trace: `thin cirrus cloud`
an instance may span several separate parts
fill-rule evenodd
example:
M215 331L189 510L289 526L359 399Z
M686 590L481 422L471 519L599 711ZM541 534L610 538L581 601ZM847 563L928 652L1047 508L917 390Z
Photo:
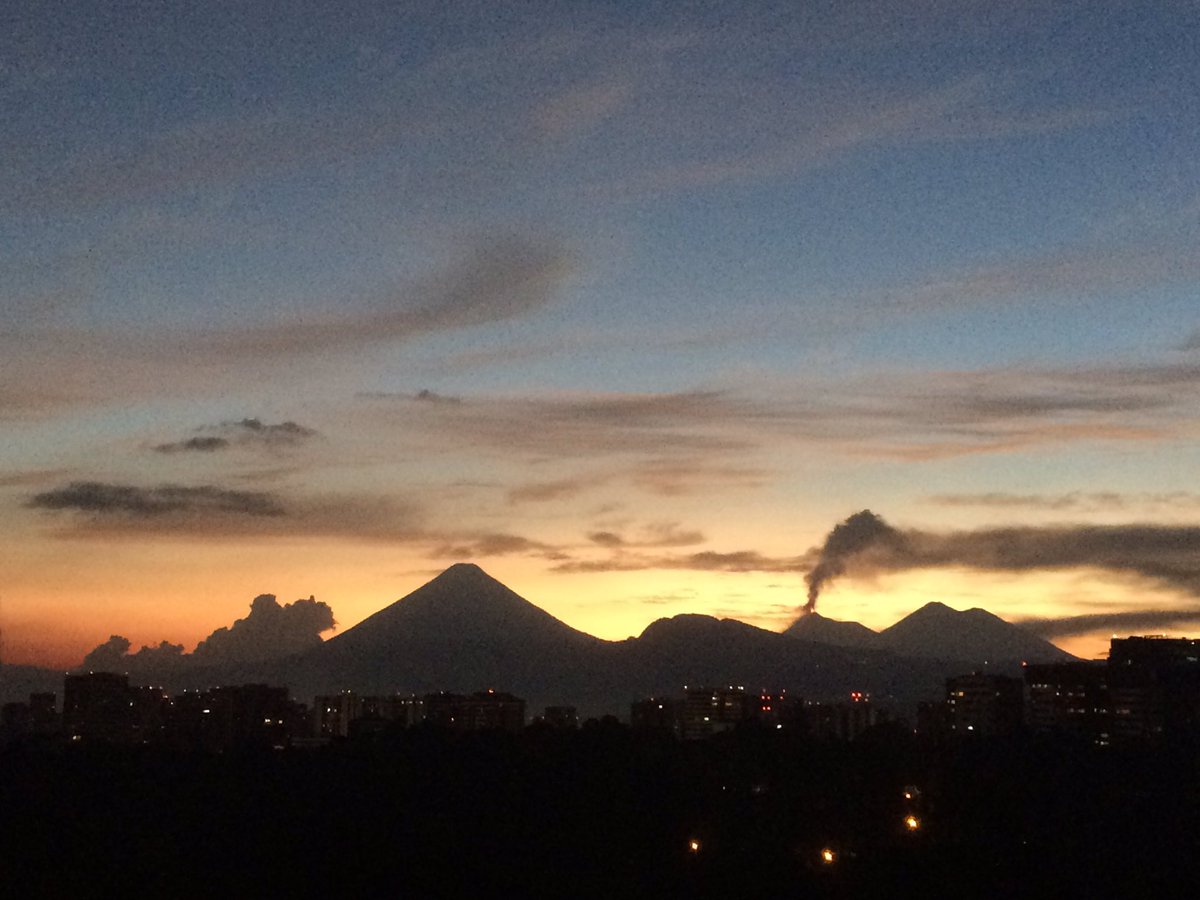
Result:
M267 325L203 334L188 342L189 352L212 357L252 357L299 353L336 352L376 343L403 341L426 335L507 321L535 312L553 301L574 267L569 254L557 246L516 237L493 239L476 247L467 257L425 284L407 292L417 302L391 301L358 310L354 315L335 315L303 323Z
M1193 509L1200 506L1200 494L1186 491L1158 492L1093 492L1074 491L1057 494L1023 494L996 492L934 495L928 498L932 504L948 507L972 507L1002 509L1024 509L1054 511L1100 511L1152 506L1171 508Z
M572 256L555 243L507 235L477 244L444 270L430 279L391 289L386 300L298 323L248 324L243 328L196 333L179 330L105 332L64 328L0 335L7 384L0 394L0 417L27 417L82 403L99 404L118 397L204 393L234 380L243 384L246 367L252 367L265 380L280 376L279 365L287 359L329 357L383 343L401 343L434 334L499 323L534 314L557 299L573 268Z
M1072 368L1002 369L863 377L839 384L796 383L755 388L657 393L462 397L454 404L421 403L411 395L363 394L360 410L375 427L390 428L392 423L463 446L518 459L622 459L621 474L654 493L684 493L703 469L703 483L753 487L770 481L771 469L753 461L753 452L793 444L821 444L862 455L918 460L1098 441L1170 441L1188 437L1200 385L1200 365L1189 363L1111 364ZM566 477L517 487L509 499L525 502L571 495L587 487Z

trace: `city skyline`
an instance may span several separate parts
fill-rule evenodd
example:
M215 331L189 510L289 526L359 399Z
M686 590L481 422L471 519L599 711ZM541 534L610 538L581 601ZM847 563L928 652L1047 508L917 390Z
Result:
M69 667L113 633L140 645L197 644L263 594L325 602L344 631L457 561L473 561L573 628L616 641L667 615L704 612L782 631L810 602L808 576L820 572L818 612L880 629L930 601L989 610L1088 658L1102 654L1112 633L1194 634L1200 624L1200 311L1200 119L1195 7L1101 4L756 4L749 12L720 6L420 4L290 5L288 17L206 3L81 11L17 2L0 29L0 102L7 112L0 186L0 509L0 597L5 661Z

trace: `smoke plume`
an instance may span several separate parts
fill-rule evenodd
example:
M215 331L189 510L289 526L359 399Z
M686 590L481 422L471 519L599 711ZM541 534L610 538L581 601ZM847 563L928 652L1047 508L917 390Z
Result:
M1023 572L1043 570L1095 569L1143 578L1194 597L1200 597L1200 526L1138 524L1021 526L941 533L895 529L866 509L833 528L806 578L810 590L804 612L812 612L822 589L838 576L926 568L966 568L997 572Z
M883 547L895 553L904 553L905 543L902 535L869 510L863 510L854 514L834 528L827 537L816 564L805 577L808 587L808 599L803 609L805 613L814 612L822 588L833 579L844 574L853 558L874 547Z

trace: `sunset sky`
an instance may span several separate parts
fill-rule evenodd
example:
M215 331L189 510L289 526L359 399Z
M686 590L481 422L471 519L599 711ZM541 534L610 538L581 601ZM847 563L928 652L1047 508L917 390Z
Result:
M4 661L69 666L113 633L140 644L195 643L245 613L255 594L319 598L345 629L457 561L470 560L576 629L622 639L662 616L698 611L781 630L806 602L806 575L834 525L868 507L902 535L911 553L861 554L823 588L818 611L881 629L931 599L1025 621L1073 653L1101 655L1111 633L1200 633L1200 5L1180 2L645 4L356 3L350 12L326 2L53 4L9 0L0 11L0 614Z

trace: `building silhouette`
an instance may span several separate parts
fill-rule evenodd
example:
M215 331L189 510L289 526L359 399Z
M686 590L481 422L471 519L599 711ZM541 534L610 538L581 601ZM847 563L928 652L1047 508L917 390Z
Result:
M728 686L717 688L702 686L685 687L681 724L681 737L690 740L706 738L714 734L730 730L750 717L753 697L746 693L744 686Z
M525 701L508 693L488 690L477 692L467 696L444 692L428 694L424 697L424 708L425 720L436 726L459 732L471 732L493 730L520 732L525 726Z
M1183 736L1200 737L1200 639L1140 636L1112 639L1107 669L1114 741L1156 741L1167 736L1176 737Z
M1029 664L1024 669L1026 692L1026 724L1032 731L1077 736L1099 746L1106 746L1112 741L1112 716L1108 665L1095 662L1068 662L1047 664Z
M1023 718L1024 694L1022 681L1016 678L976 672L951 678L946 680L946 703L948 711L948 724L951 731L957 734L973 734L983 736L992 736L1015 733L1021 726Z
M75 741L100 741L114 743L129 743L135 741L135 701L126 675L107 672L67 674L64 679L63 728L68 738Z

